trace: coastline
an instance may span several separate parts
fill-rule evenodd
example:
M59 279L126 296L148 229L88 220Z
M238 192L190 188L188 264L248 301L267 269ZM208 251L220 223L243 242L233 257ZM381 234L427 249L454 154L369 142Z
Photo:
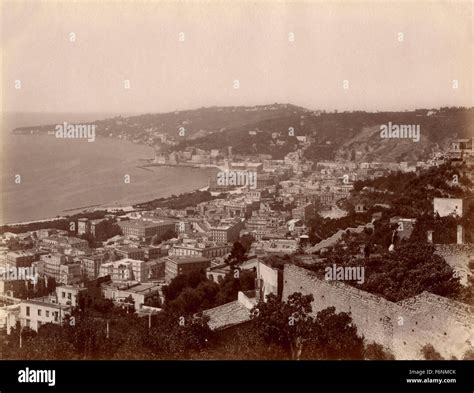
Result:
M7 227L19 227L25 225L51 222L64 220L72 216L83 213L90 213L98 211L104 211L112 213L121 211L128 213L143 209L133 207L136 205L144 205L153 202L153 200L146 201L139 201L133 204L123 205L122 204L116 205L112 205L109 203L105 203L102 205L97 205L74 208L67 209L66 211L72 213L69 215L65 215L29 221L23 221L12 223L6 223L0 224L0 228ZM181 195L192 194L198 191L208 191L209 186L205 186L203 187L182 193L176 196L177 198ZM169 195L165 195L158 198L170 198L173 194ZM214 192L210 194L214 196Z
M36 166L31 165L25 169L23 163L31 157L15 158L18 162L7 160L10 167L5 169L3 176L8 178L18 171L25 174L24 178L29 181L20 192L10 185L2 190L3 217L0 226L18 226L36 223L53 222L78 213L102 210L115 211L120 210L133 211L133 205L146 203L155 199L195 192L206 187L212 170L219 169L207 166L181 166L170 168L146 165L151 159L147 149L152 149L150 145L113 138L99 138L101 149L109 150L102 162L102 151L84 155L84 146L74 149L76 156L65 158L73 162L64 162L58 156L58 165L50 162L44 167L38 157L34 157ZM35 144L38 136L42 139L43 135L21 135L27 142L12 141L13 145L10 149L10 154L15 153L21 144L26 145L23 150L26 155L31 143ZM33 198L38 195L38 189L55 189L57 183L62 187L64 198L57 200L55 194L45 195L38 201ZM57 142L55 137L51 139L58 143L52 145L53 152L66 151L70 148L65 141ZM125 172L133 178L132 188L126 188L120 180ZM124 148L114 142L129 144L146 148L144 150ZM37 177L38 168L47 172L45 181L40 184L42 173ZM96 167L90 168L97 156L97 177L94 172ZM119 166L115 166L116 158L110 158L114 155L120 158ZM74 171L74 175L70 181L67 176ZM43 149L45 144L49 145L49 141L45 139L46 143L41 142ZM49 208L45 210L37 207L43 205ZM95 176L94 181L90 181L90 174ZM141 168L145 164L148 170ZM90 145L85 144L87 151ZM43 210L45 215L38 214ZM16 133L8 133L15 137ZM108 164L101 166L103 161ZM59 161L64 164L59 167ZM107 147L109 140L111 147ZM76 162L81 163L75 167Z

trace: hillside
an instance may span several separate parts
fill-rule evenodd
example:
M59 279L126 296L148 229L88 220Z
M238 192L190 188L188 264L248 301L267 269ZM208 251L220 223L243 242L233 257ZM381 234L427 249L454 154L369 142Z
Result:
M235 154L270 154L275 158L281 158L290 151L294 151L299 146L296 136L304 135L310 137L311 145L305 149L305 156L310 159L348 159L360 161L382 160L387 161L409 161L426 158L433 148L446 145L452 138L474 136L474 108L442 108L438 110L430 110L422 109L408 112L379 112L375 113L361 112L327 113L320 111L314 111L288 104L275 104L251 107L214 107L158 114L147 114L129 117L118 117L93 122L88 124L96 124L96 136L121 138L156 147L164 151L181 150L189 147L226 150L231 145ZM420 126L420 142L415 142L410 139L381 139L380 134L380 125L393 124L416 125ZM55 125L43 125L32 127L22 127L12 131L16 133L45 133L54 131ZM293 135L288 131L291 127L294 131ZM184 128L184 136L179 134ZM163 144L163 135L167 141Z

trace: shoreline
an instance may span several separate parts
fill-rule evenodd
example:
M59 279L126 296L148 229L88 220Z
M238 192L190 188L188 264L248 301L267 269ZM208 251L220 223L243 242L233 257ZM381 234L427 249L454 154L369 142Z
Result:
M203 165L190 165L164 166L152 164L153 159L146 152L136 157L133 167L152 172L156 169L168 167L178 169L182 168L186 171L193 172L197 170L203 170L203 181L196 184L187 189L177 182L175 189L172 182L163 194L153 195L152 189L148 192L143 192L143 198L139 194L134 197L133 193L117 200L115 195L111 195L111 199L99 201L82 201L85 203L76 203L71 206L62 206L56 211L45 212L45 216L33 217L37 214L15 218L15 216L0 223L0 227L21 227L22 225L37 224L48 222L54 222L66 219L70 216L82 213L92 212L101 210L110 212L121 211L131 211L135 210L133 206L147 203L160 198L168 198L174 195L186 194L201 190L207 186L207 179L210 175L206 171L219 168ZM149 149L154 149L150 145L120 138L108 137L100 137L105 142L122 142L129 143ZM32 134L28 134L9 132L12 136L34 137L38 136L45 137L52 137L44 133ZM196 176L191 174L188 176L196 178ZM16 211L15 208L11 211Z
M89 213L97 211L104 211L112 213L114 212L121 211L128 213L142 209L133 207L136 205L142 205L150 203L157 199L164 198L169 198L174 195L172 194L142 202L138 202L131 204L122 204L115 206L108 203L68 209L63 212L71 212L71 215L74 215L82 213ZM0 228L7 227L17 227L25 225L58 221L68 219L70 215L64 215L60 216L35 220L0 224ZM192 194L198 191L208 191L209 186L205 186L200 188L199 188L176 195L176 197L187 194Z

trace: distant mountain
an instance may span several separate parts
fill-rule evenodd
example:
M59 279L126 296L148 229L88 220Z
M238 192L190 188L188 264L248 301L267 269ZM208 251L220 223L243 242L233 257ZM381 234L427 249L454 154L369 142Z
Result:
M117 117L87 123L96 125L97 136L121 138L154 146L166 151L191 147L205 149L218 149L222 151L231 145L235 154L269 154L276 158L280 158L299 147L304 147L306 157L317 160L338 158L345 159L394 161L405 160L409 161L425 158L435 147L444 145L453 138L465 138L474 135L474 108L442 108L438 110L423 109L406 112L380 112L372 113L359 111L338 113L327 113L323 111L314 111L289 104L274 104L250 107L213 107L159 114L149 114L127 117ZM384 139L380 137L380 126L390 122L397 125L419 125L421 137L419 142L405 139ZM54 131L55 125L16 128L13 133L45 133ZM298 136L306 136L310 144L305 144Z

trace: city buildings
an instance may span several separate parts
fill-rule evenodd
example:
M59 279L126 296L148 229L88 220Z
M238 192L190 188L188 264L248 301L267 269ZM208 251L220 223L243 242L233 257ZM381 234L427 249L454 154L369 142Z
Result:
M17 305L16 309L10 311L7 320L7 331L10 332L10 330L16 326L17 320L22 327L27 327L37 332L42 325L49 323L58 324L62 324L65 316L69 315L71 311L71 307L53 303L47 301L36 299L32 299L28 300L24 300Z
M182 274L186 274L192 271L196 270L207 269L210 265L210 260L206 258L200 257L187 257L169 256L164 258L166 262L165 269L165 277L167 281L170 281L177 276Z
M151 221L139 219L140 220L128 220L119 222L118 224L122 230L123 234L128 237L136 238L147 242L151 240L153 236L161 236L170 231L174 232L175 228L175 222L170 220L155 220Z
M115 282L126 282L131 281L144 282L148 280L149 273L146 268L146 263L142 260L137 260L125 258L121 260L103 263L100 267L99 272L99 276L110 276L111 280Z
M66 264L73 263L74 259L70 256L58 253L50 253L52 254L43 255L39 258L43 263L43 271L45 276L55 279L57 283L65 276L61 277L61 266Z
M304 221L310 218L314 215L314 207L311 203L307 203L306 204L302 204L302 205L297 207L292 210L292 217L295 219L300 219Z
M30 252L26 251L11 251L6 254L6 263L12 267L18 268L25 267L30 267L33 261L35 261L36 257L35 253Z
M92 280L98 277L100 269L101 264L105 261L104 259L104 255L97 254L95 255L85 256L81 258L82 271L84 275L88 280Z
M106 299L110 299L120 305L126 303L133 304L135 310L139 310L149 301L162 299L162 295L161 284L153 283L138 283L132 284L110 283L105 283L101 286L103 295Z
M218 226L214 226L209 229L210 240L219 243L224 243L233 242L237 240L240 235L240 231L244 228L244 224L242 220L238 219L234 220L223 220Z
M210 259L227 255L232 250L232 245L228 244L216 244L197 243L193 244L176 244L172 246L169 250L168 254L171 256L189 256L202 257Z

